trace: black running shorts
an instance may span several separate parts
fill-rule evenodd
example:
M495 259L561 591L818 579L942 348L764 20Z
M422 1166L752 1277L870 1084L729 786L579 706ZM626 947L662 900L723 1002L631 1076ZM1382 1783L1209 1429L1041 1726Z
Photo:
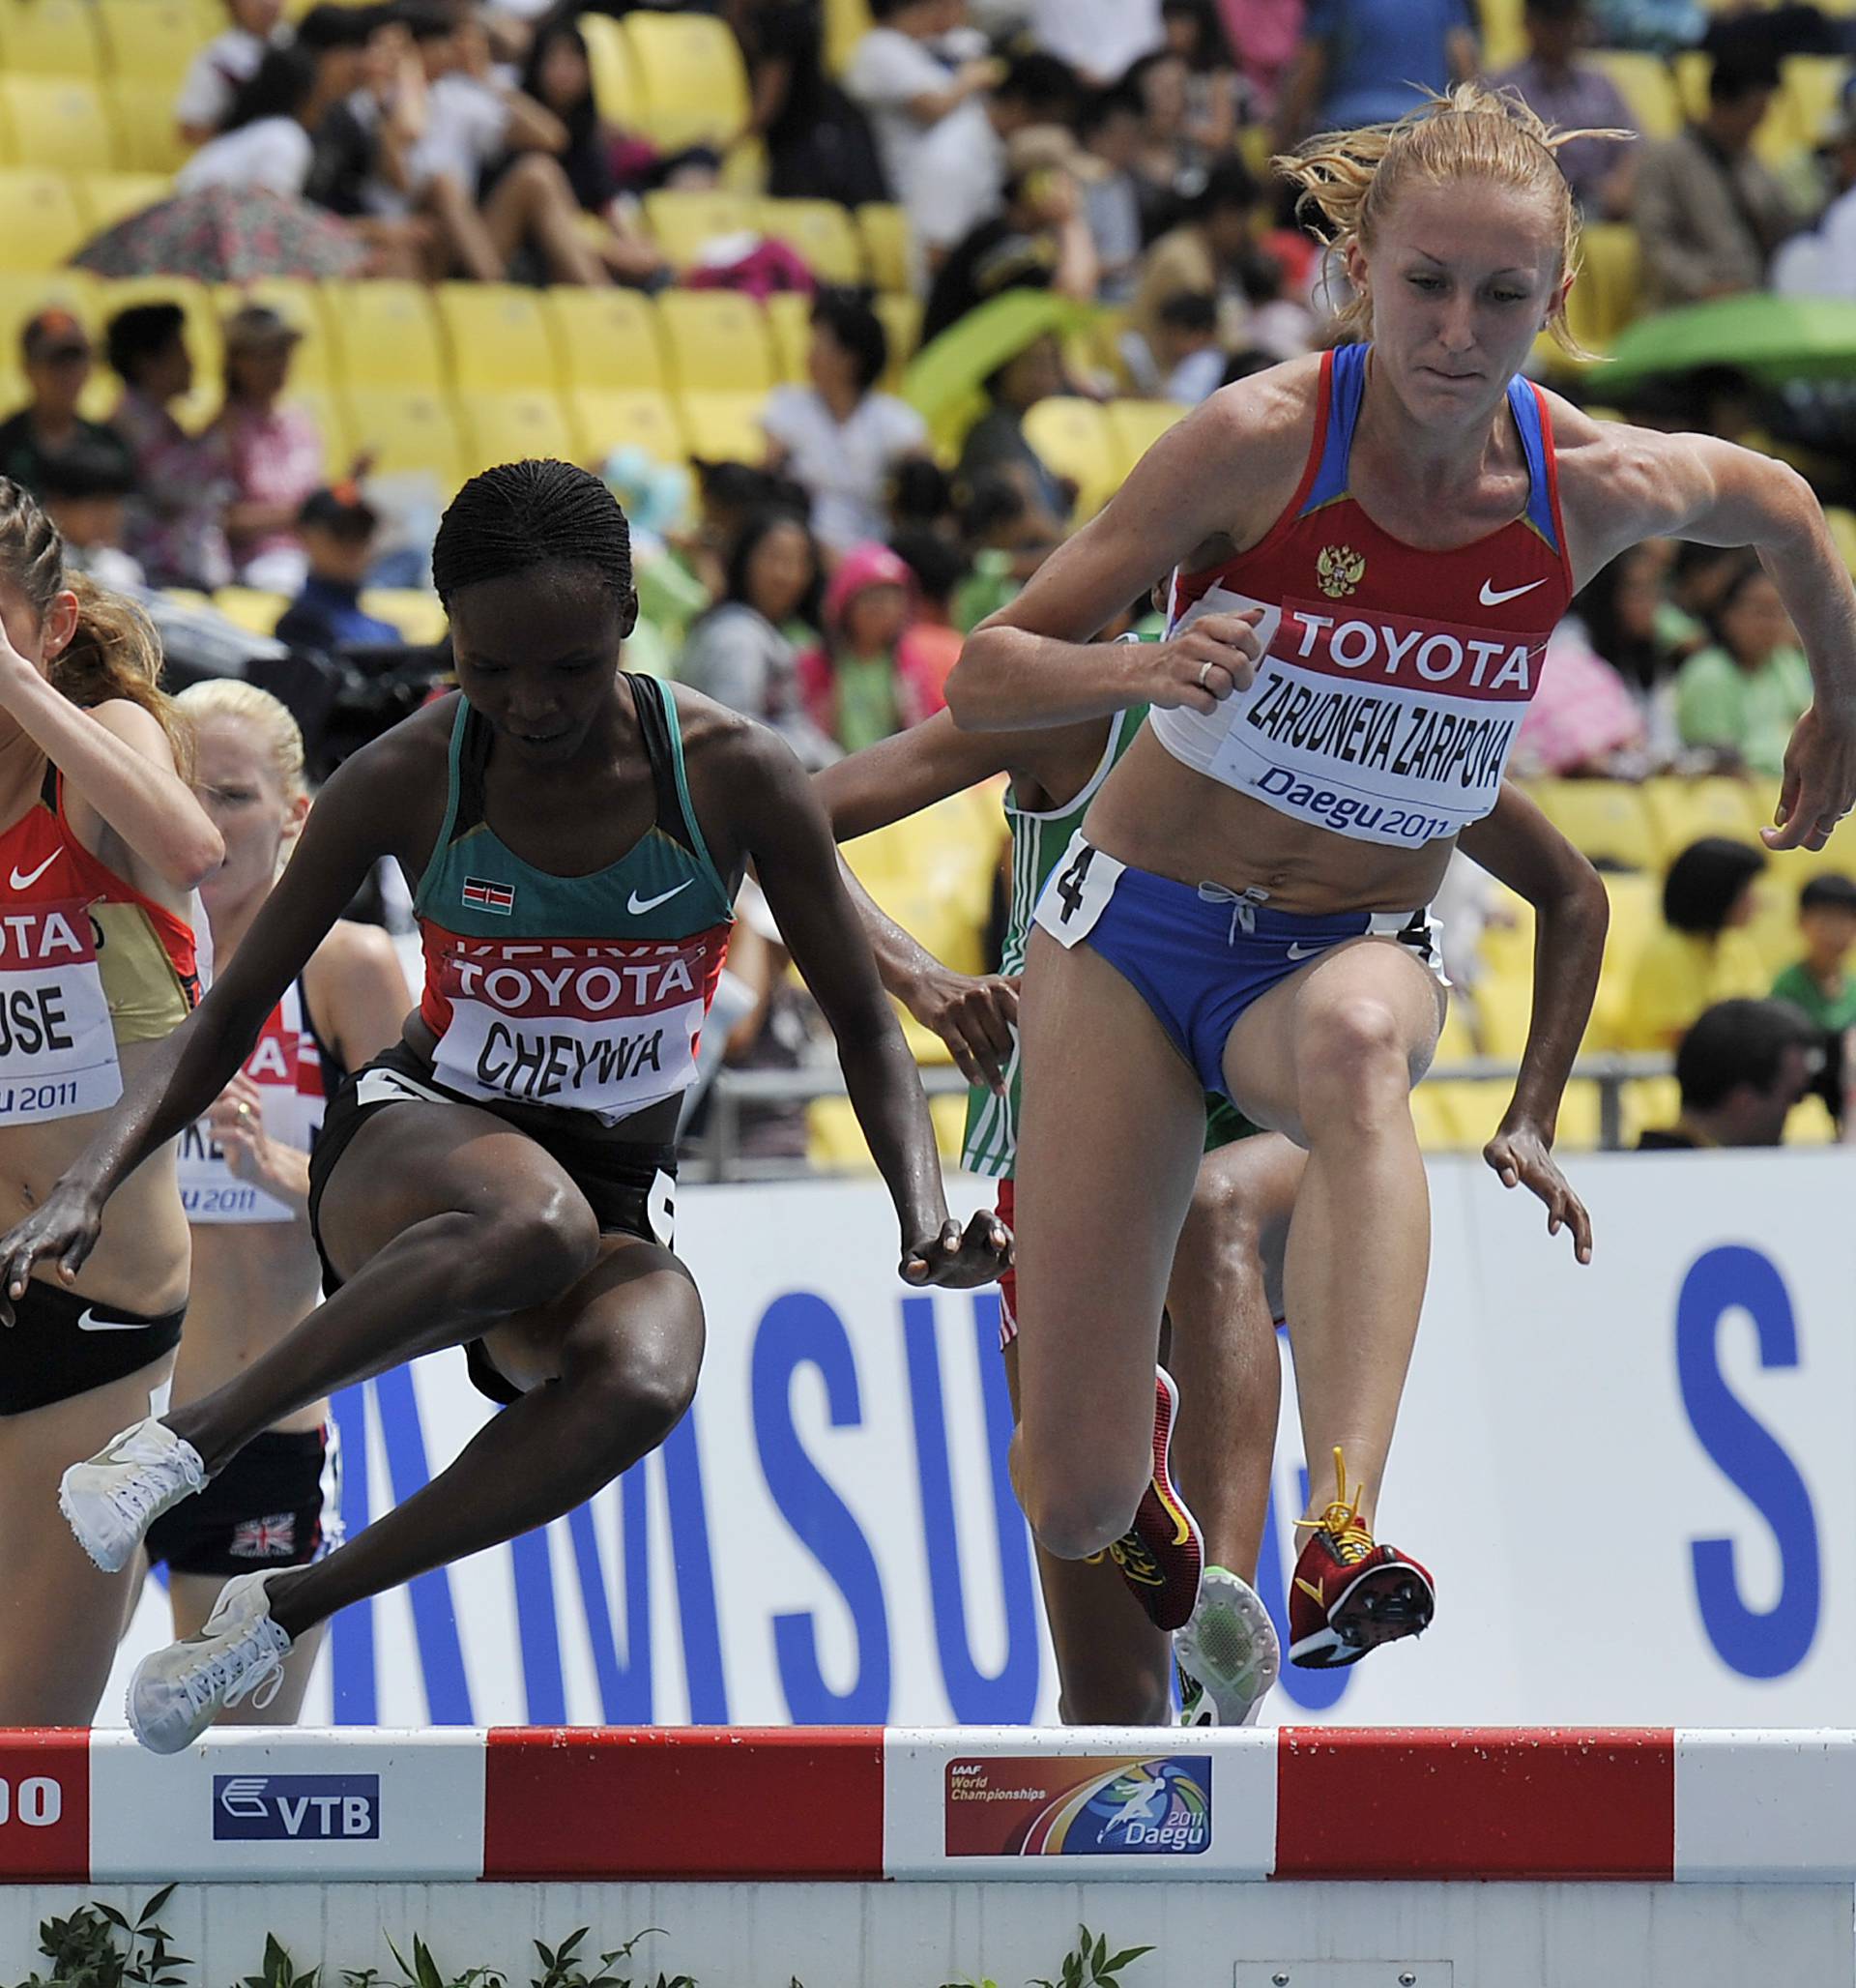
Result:
M339 1441L333 1421L313 1430L265 1432L246 1445L204 1491L163 1513L149 1530L146 1542L151 1563L165 1563L172 1572L226 1578L261 1567L302 1566L314 1563L342 1543Z
M14 1303L14 1322L11 1330L0 1329L0 1416L17 1415L84 1393L137 1372L172 1351L180 1340L186 1306L153 1317L121 1305L93 1300L35 1279L28 1282L24 1296Z

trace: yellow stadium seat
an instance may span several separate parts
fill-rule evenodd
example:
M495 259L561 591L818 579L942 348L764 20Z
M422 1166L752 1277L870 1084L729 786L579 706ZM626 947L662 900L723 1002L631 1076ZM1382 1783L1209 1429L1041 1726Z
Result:
M1411 1094L1410 1106L1413 1123L1421 1149L1433 1153L1460 1151L1465 1145L1465 1135L1456 1108L1456 1094L1464 1090L1475 1090L1477 1086L1425 1081Z
M188 0L98 0L98 15L111 70L121 74L177 84L200 45L197 17Z
M1102 411L1095 403L1079 397L1055 395L1032 405L1023 420L1025 439L1057 476L1072 479L1079 488L1075 515L1082 520L1099 510L1119 483L1117 453Z
M267 636L274 634L277 622L290 600L283 594L234 586L219 588L213 598L213 604L218 612L250 633Z
M1606 780L1554 779L1530 782L1528 792L1555 827L1588 858L1627 868L1651 869L1658 867L1659 850L1649 815L1639 789L1625 782Z
M1445 1018L1433 1060L1433 1068L1445 1068L1476 1057L1479 1053L1473 1031L1474 1020L1472 1005L1461 989L1453 988L1447 999Z
M109 121L114 139L115 158L95 161L121 169L174 174L186 162L189 149L181 137L174 117L174 86L170 80L150 80L118 73L105 85Z
M1602 1143L1602 1098L1599 1085L1591 1079L1574 1078L1566 1087L1558 1113L1555 1146L1562 1153L1598 1151ZM1555 1239L1555 1247L1570 1247L1562 1239Z
M857 44L873 25L868 0L826 0L826 56L827 69L834 75L842 73Z
M832 1096L815 1100L807 1109L807 1162L815 1171L826 1174L875 1173L875 1164L848 1098ZM951 1163L957 1161L963 1146L966 1106L965 1096L951 1095L929 1098L930 1117L941 1157Z
M451 380L461 395L517 390L553 393L556 382L555 354L540 303L535 290L515 285L454 281L440 283L433 292L439 323L449 347Z
M1111 442L1116 449L1120 479L1124 480L1150 447L1190 410L1173 401L1124 398L1110 401L1104 410Z
M672 385L685 392L763 394L774 383L771 348L763 312L750 298L729 291L670 290L657 300Z
M38 169L72 172L113 168L119 161L96 83L88 78L11 73L0 74L0 116L10 136L8 162Z
M732 460L757 464L765 460L768 444L761 418L766 396L759 393L694 392L682 395L679 405L691 455L705 461Z
M919 348L923 308L922 300L907 292L884 292L875 297L874 307L884 325L889 343L888 363L882 385L893 392L899 386L903 372Z
M547 292L543 307L554 335L559 375L575 388L612 392L661 391L665 379L656 307L649 298L629 289L556 286Z
M602 15L590 13L578 16L576 23L587 44L595 104L603 121L624 130L636 131L642 123L642 96L626 38L618 20Z
M1590 59L1608 73L1620 92L1645 137L1652 139L1667 137L1678 132L1684 121L1683 104L1675 77L1662 58L1647 53L1610 49L1592 50Z
M1850 61L1841 56L1800 55L1786 58L1783 63L1784 94L1788 102L1798 138L1805 147L1814 146L1837 111L1852 73Z
M1661 925L1661 878L1638 871L1607 871L1603 877L1610 909L1599 982L1584 1046L1593 1050L1622 1047L1633 974L1643 948ZM1531 978L1531 958L1523 967Z
M572 438L557 395L552 391L471 392L460 402L465 438L467 474L474 474L499 463L534 458L572 459L574 452Z
M324 284L339 376L351 390L395 387L435 390L445 378L442 344L426 289L409 280L377 280Z
M1480 0L1482 61L1487 72L1494 73L1512 66L1527 55L1527 43L1522 24L1523 0Z
M315 422L323 442L323 474L331 483L346 478L353 467L357 452L351 434L347 410L337 395L326 386L300 386L293 376L285 400L290 405L302 407Z
M1856 573L1856 512L1841 507L1828 507L1824 512L1825 521L1839 555L1852 573Z
M778 293L767 299L764 306L767 326L774 352L778 376L785 383L803 384L809 380L808 357L811 339L811 300L796 293Z
M647 223L661 248L678 270L686 270L701 260L708 244L730 235L758 232L760 225L753 201L739 193L720 189L697 190L666 190L646 194L643 203Z
M767 199L759 202L755 219L763 234L781 241L799 253L822 283L836 285L857 285L864 280L865 267L861 242L848 211L838 202L821 199Z
M1595 352L1605 349L1637 314L1640 286L1640 245L1635 229L1624 223L1594 223L1583 230L1581 238L1581 266L1568 302L1569 324L1578 341Z
M372 456L375 469L388 476L417 471L428 471L447 499L465 478L456 416L449 399L432 387L349 391L344 398L354 446Z
M882 908L956 972L983 972L983 932L990 915L993 886L1005 834L996 785L990 782L941 801L919 813L843 845L845 860Z
M1680 1112L1680 1091L1672 1075L1629 1080L1622 1088L1621 1100L1622 1136L1625 1147L1634 1149L1640 1134L1646 1129L1667 1127L1673 1125Z
M94 77L102 67L94 10L87 0L10 0L0 11L0 68L17 74ZM28 154L28 162L42 162Z
M71 185L85 225L87 239L107 230L116 223L167 198L173 190L170 176L160 172L126 171L74 174Z
M673 150L700 142L732 139L748 122L750 101L745 68L737 40L721 20L710 15L633 11L623 22L642 98L641 129L661 148Z
M1532 993L1530 974L1486 972L1477 979L1474 989L1478 1038L1485 1055L1517 1061L1524 1047L1531 1018Z
M62 173L18 168L0 169L0 261L16 270L48 270L63 264L88 236L68 180Z
M286 278L264 278L243 285L220 285L214 293L216 307L224 320L246 305L259 305L274 310L301 335L293 353L289 375L292 391L303 387L328 391L338 383L332 334L319 288L308 281Z
M1838 1136L1835 1123L1822 1097L1813 1092L1792 1108L1785 1122L1784 1143L1790 1146L1825 1146L1837 1143Z
M435 594L423 589L368 589L361 595L362 609L394 625L409 643L427 645L443 641L450 624L445 609Z
M635 445L658 462L675 463L684 460L688 446L677 411L666 395L657 391L619 392L583 388L570 391L566 401L578 461L597 465L616 450Z
M1724 836L1743 842L1756 843L1759 819L1753 791L1746 781L1723 775L1696 779L1659 778L1644 782L1642 793L1658 841L1662 863L1666 866L1685 848L1703 836Z
M883 292L909 292L912 288L911 249L906 211L900 205L884 202L860 205L855 214L872 284Z

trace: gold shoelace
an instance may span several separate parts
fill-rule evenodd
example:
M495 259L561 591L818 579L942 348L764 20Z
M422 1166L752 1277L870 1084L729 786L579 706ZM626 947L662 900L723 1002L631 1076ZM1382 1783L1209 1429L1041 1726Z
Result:
M1296 1527L1328 1535L1335 1558L1344 1565L1358 1564L1375 1550L1376 1542L1369 1526L1359 1518L1359 1504L1364 1492L1363 1482L1356 1486L1349 1500L1342 1447L1336 1447L1333 1453L1337 1476L1337 1496L1317 1519L1300 1519L1294 1522ZM1324 1607L1325 1601L1320 1583L1311 1583L1297 1575L1295 1586Z

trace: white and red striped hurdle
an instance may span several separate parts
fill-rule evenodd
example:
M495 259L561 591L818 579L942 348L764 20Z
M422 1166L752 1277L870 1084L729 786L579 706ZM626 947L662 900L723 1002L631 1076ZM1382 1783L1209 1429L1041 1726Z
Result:
M222 1731L177 1759L156 1759L119 1732L12 1733L0 1738L0 1882L170 1881L814 1882L958 1880L1477 1881L1850 1885L1856 1878L1856 1732L1284 1728L1273 1731L742 1729ZM1116 1770L1139 1792L1166 1770L1189 1783L1187 1824L1133 1850L1031 1827L1036 1812Z

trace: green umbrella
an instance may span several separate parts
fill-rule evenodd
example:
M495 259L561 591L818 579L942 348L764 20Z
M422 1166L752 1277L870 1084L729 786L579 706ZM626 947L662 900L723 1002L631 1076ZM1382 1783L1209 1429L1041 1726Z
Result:
M949 417L975 398L983 381L1047 333L1064 334L1089 325L1097 314L1094 308L1044 289L1013 288L972 309L920 350L906 368L901 394L934 428L941 428Z
M1587 377L1589 389L1601 394L1652 377L1717 365L1737 367L1772 385L1804 378L1856 377L1856 304L1838 300L1755 293L1706 302L1637 321L1618 335L1608 363L1593 367Z

